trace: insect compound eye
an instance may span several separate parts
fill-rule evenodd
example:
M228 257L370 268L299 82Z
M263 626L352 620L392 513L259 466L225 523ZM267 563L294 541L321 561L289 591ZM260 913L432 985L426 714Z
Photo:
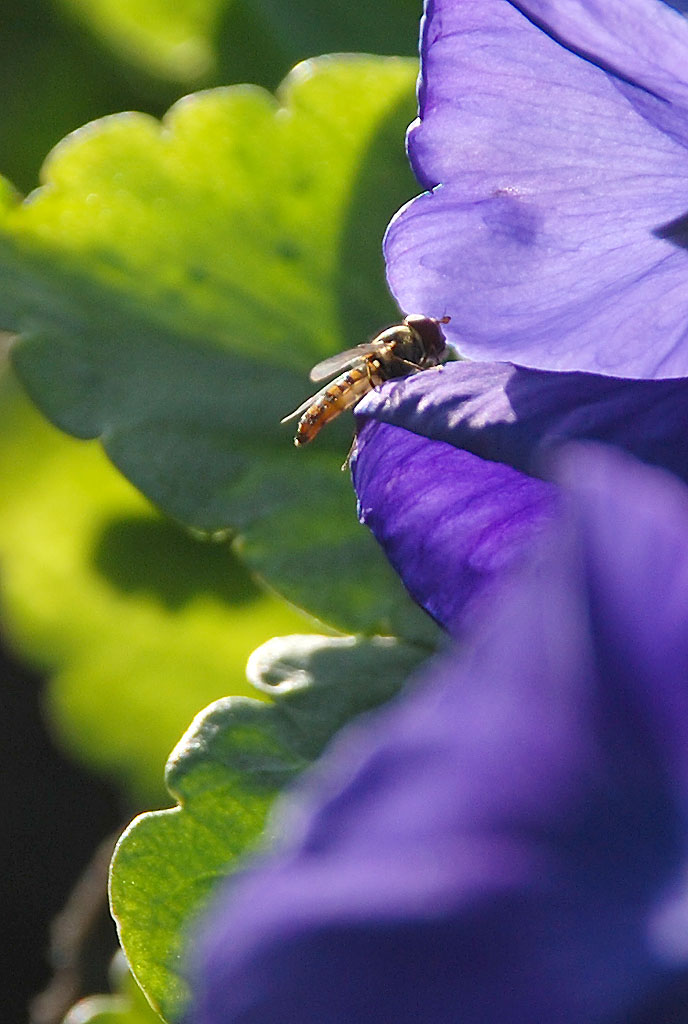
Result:
M447 322L448 318L441 321L434 318L424 316L420 314L411 314L405 317L405 322L420 338L427 356L439 357L445 349L445 337L441 326L442 322Z

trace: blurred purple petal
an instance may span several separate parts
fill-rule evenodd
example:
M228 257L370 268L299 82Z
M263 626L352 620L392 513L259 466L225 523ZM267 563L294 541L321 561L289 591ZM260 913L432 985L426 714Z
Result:
M397 381L371 393L356 409L360 430L352 469L361 520L370 528L414 599L451 632L480 605L489 602L549 520L555 507L554 485L533 477L546 468L548 453L570 440L597 440L613 443L649 462L671 469L688 481L688 379L637 381L578 373L541 371L505 364L454 362L441 369Z
M449 1024L630 1021L633 1009L687 962L678 933L665 926L685 898L688 703L688 494L674 479L615 454L583 451L568 457L565 475L574 488L566 519L466 649L440 662L407 698L344 734L283 819L287 833L281 850L222 892L207 922L195 966L193 1024L350 1024L354 1021Z
M553 40L505 0L427 0L419 119L409 132L409 152L414 169L426 187L442 186L410 203L391 222L384 245L390 285L402 309L452 317L446 336L474 359L507 359L546 368L591 370L645 377L688 374L688 113L626 80L614 77ZM668 79L677 82L675 66L664 65L664 55L684 46L688 26L680 16L654 0L633 0L633 33L617 42L626 54L642 34L641 15L647 14L647 38L664 37L665 49L657 50ZM552 5L557 21L566 21L600 42L608 19L620 15L619 0L602 5L599 20L579 4ZM637 64L645 69L650 57L639 53ZM665 20L683 31L669 33Z

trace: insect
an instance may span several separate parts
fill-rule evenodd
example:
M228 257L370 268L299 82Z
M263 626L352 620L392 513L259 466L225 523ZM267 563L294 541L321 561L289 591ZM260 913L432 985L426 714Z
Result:
M282 424L300 416L294 440L295 446L300 447L312 441L325 425L347 409L351 408L371 390L389 379L413 374L438 365L445 350L445 339L441 326L449 322L449 316L438 319L417 314L406 315L401 324L386 329L371 341L340 353L317 364L310 372L310 379L315 382L340 374L330 383L283 419Z

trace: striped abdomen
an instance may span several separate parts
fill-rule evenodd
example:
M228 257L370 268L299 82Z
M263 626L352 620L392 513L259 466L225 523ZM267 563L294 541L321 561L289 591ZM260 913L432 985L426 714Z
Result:
M315 396L314 400L299 421L294 440L295 446L302 446L312 441L325 425L344 411L352 407L374 387L382 383L383 379L378 360L370 359L361 367L355 367L342 374Z

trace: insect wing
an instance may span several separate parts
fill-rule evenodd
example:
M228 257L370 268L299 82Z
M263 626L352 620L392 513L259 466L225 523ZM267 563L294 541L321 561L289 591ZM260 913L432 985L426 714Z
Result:
M313 396L309 398L296 409L285 417L281 419L280 423L284 424L298 417L306 411L313 403L316 396Z
M317 364L310 371L310 378L314 383L330 377L349 368L369 355L377 353L380 347L378 342L372 341L341 352Z
M283 424L297 418L308 410L328 389L329 385L328 385L307 399L296 409L281 420L281 424Z

